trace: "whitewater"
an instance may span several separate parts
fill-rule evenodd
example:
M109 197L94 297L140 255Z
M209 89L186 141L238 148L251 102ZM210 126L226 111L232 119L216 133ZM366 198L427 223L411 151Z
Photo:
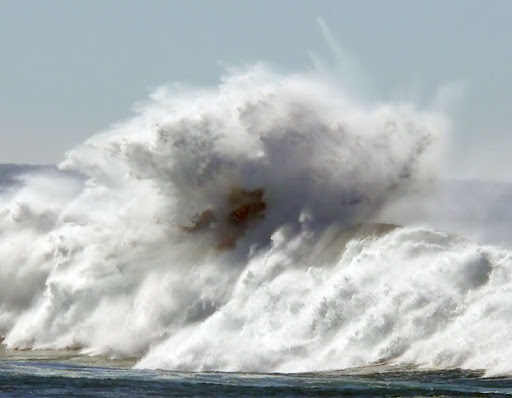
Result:
M0 192L0 337L7 350L78 350L85 355L136 359L136 368L196 371L279 372L312 372L378 365L410 365L432 369L482 369L489 375L512 374L512 310L512 253L504 246L482 244L461 234L418 223L402 225L405 216L397 204L405 198L421 196L436 184L450 122L440 109L421 109L408 102L373 102L356 98L334 79L318 73L281 74L261 65L226 73L217 87L188 87L177 85L157 89L132 119L117 124L67 153L57 172L28 173L19 177L20 184ZM263 190L264 216L250 220L229 247L221 247L224 216L229 213L229 196L233 189ZM195 231L194 224L206 210L219 216Z

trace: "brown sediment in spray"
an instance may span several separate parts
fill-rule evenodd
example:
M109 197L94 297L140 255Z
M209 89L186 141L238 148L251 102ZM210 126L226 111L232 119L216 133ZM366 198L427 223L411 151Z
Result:
M192 220L192 225L181 227L184 231L191 233L200 231L210 227L216 231L218 235L218 241L217 248L221 250L231 248L235 246L237 241L245 232L248 227L252 222L264 218L265 212L267 206L264 200L264 188L259 188L250 190L240 187L233 187L227 199L227 213L223 214L218 214L212 209L207 209L197 214Z

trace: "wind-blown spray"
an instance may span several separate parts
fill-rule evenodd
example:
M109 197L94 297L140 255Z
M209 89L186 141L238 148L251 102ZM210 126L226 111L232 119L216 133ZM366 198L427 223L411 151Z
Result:
M403 104L366 104L357 102L327 78L312 74L279 75L261 66L227 75L216 89L160 88L132 120L119 124L70 151L60 167L81 175L25 177L24 187L3 197L0 218L0 333L8 349L79 348L89 354L141 358L137 366L195 370L303 371L366 365L382 360L441 366L494 366L503 353L494 352L482 363L483 346L456 351L451 344L460 344L460 340L441 339L450 329L474 347L468 319L483 319L494 304L506 317L504 308L483 293L493 288L505 290L509 283L510 254L478 247L447 234L416 228L371 227L345 228L372 221L384 205L410 190L426 185L436 174L438 146L448 125L442 116ZM252 220L228 246L219 245L222 218L230 212L229 198L234 189L263 193L264 217ZM497 320L488 327L502 328L504 320ZM504 333L495 337L500 344L508 340Z

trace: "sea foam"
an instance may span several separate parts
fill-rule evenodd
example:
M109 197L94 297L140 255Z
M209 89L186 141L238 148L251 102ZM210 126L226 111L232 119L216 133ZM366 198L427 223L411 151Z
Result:
M140 358L137 367L191 370L282 371L291 372L334 369L378 363L410 363L424 366L481 368L497 372L511 371L504 363L510 341L508 303L511 259L509 252L490 247L482 247L451 234L426 228L374 225L384 208L410 192L422 190L436 178L440 149L449 123L442 115L404 103L368 103L355 100L332 79L313 73L283 75L260 66L226 74L217 88L168 87L157 90L132 119L116 125L69 152L59 167L73 174L24 176L24 185L0 198L0 334L9 349L79 349L91 355ZM219 249L219 232L214 223L193 234L187 228L205 209L219 215L228 213L227 197L234 188L264 190L265 214L242 231L233 247Z

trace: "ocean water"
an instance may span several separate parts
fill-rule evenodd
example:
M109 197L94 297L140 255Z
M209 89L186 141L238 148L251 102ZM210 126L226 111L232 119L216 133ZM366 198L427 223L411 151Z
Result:
M22 169L0 187L0 394L14 396L161 396L344 395L367 396L496 396L509 394L512 369L512 274L510 184L474 182L440 182L443 148L451 124L444 110L434 105L422 108L407 102L373 102L353 96L336 81L315 72L284 75L258 66L225 74L217 88L170 86L157 90L132 119L117 124L68 152L58 169Z
M57 355L36 355L30 359L11 358L0 362L0 395L7 397L21 397L32 396L45 397L68 396L99 397L175 396L180 397L200 396L209 397L262 397L338 396L381 397L503 397L512 395L512 378L482 378L482 372L457 370L420 371L413 368L377 366L328 372L283 374L207 372L179 372L156 370L134 370L129 365L129 361L85 360L74 352Z

